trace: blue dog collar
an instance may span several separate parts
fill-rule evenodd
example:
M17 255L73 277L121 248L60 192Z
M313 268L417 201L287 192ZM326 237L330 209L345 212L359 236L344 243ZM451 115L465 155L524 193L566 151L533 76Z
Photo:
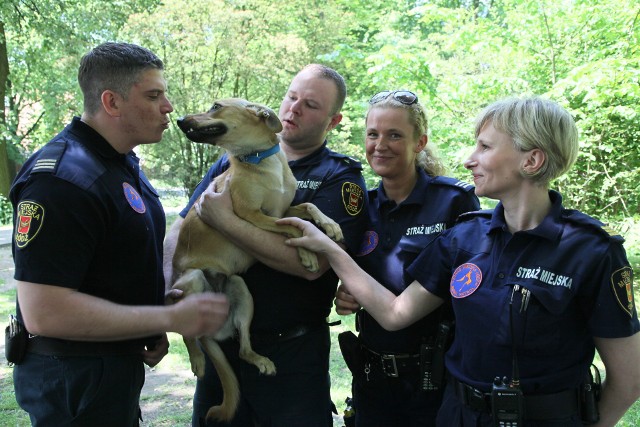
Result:
M242 162L253 164L258 164L264 159L279 152L281 147L277 144L265 151L252 153L244 156L239 156L238 159Z

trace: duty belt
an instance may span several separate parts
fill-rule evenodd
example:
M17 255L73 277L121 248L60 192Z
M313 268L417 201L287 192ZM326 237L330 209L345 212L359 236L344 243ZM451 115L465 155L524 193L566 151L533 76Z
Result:
M529 395L524 395L524 414L526 420L540 420L561 419L570 417L579 413L578 400L578 394L577 390L566 390L561 392L551 394ZM491 394L483 392L450 376L450 382L455 394L464 404L477 411L491 413Z
M412 372L413 373L418 371L420 367L420 354L386 354L378 353L363 346L362 347L368 361L374 365L380 367L382 371L386 376L395 378L400 375L398 374Z
M255 344L266 344L282 342L297 338L312 332L318 331L324 328L328 328L328 324L324 322L322 323L303 323L295 325L291 327L273 331L257 331L251 332L251 341Z
M118 355L139 354L145 349L142 340L111 342L95 342L73 341L37 336L31 336L27 341L27 352L32 353L50 356L95 356Z

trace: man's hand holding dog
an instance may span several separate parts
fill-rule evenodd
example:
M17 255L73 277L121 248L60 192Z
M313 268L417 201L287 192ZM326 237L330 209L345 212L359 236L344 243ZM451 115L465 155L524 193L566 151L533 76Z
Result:
M203 222L212 227L219 230L224 228L225 224L236 219L233 209L231 194L229 190L230 177L226 177L223 188L216 188L215 190L211 187L207 188L202 194L200 198L195 202L194 207L198 215Z
M357 312L361 307L355 298L351 295L342 283L338 288L335 295L334 303L336 310L339 315L349 315Z
M228 317L229 305L227 298L222 294L207 292L208 293L194 294L190 295L182 299L175 304L171 306L171 327L170 331L178 333L186 337L197 337L205 335L214 335L223 325Z

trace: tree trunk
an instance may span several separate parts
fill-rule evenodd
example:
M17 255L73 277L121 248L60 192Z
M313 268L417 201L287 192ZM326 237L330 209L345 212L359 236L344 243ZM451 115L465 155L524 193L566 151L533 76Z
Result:
M7 47L4 28L4 23L0 20L0 126L6 127L5 104L5 99L9 74L9 69ZM8 197L11 182L15 175L15 168L13 162L8 158L7 141L5 138L0 138L0 194Z

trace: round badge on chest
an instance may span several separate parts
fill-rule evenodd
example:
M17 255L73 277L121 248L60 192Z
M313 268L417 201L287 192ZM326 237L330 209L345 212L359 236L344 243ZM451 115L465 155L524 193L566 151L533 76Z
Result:
M124 194L127 201L134 211L141 214L146 211L146 207L142 198L135 188L128 183L124 182L123 185Z
M470 295L476 291L482 282L482 272L477 265L470 263L464 263L456 268L451 279L450 286L450 294L455 298L464 298Z

